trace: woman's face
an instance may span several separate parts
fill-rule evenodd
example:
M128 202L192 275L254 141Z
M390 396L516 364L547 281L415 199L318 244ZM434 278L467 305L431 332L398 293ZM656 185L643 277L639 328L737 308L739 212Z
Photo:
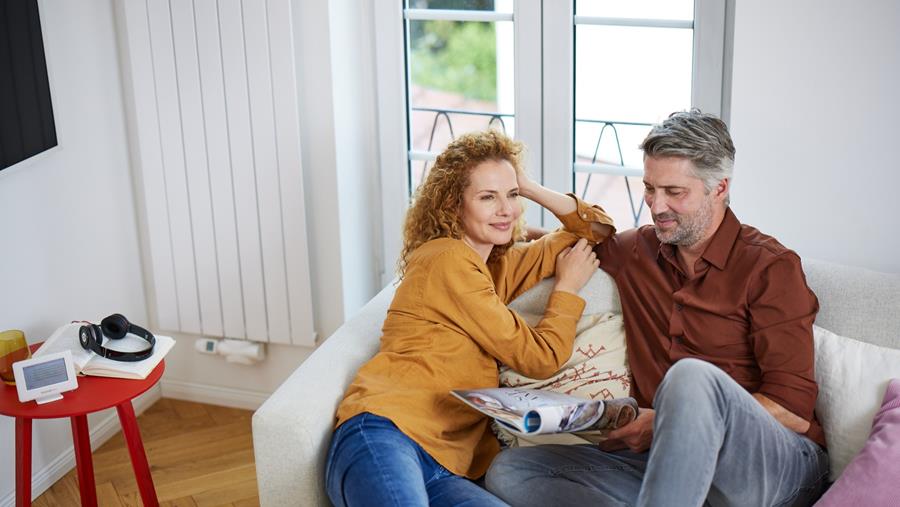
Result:
M470 173L468 186L463 193L463 204L461 216L464 230L463 239L486 261L494 245L504 245L510 242L516 222L523 211L519 199L519 192L515 168L506 160L487 160L475 166Z

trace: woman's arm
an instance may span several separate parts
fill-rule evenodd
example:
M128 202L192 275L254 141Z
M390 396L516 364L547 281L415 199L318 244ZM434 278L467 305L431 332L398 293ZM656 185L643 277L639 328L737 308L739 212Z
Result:
M571 214L577 210L577 201L572 197L547 188L535 182L522 172L518 176L519 191L520 195L529 199L547 209L559 217ZM595 235L604 238L609 236L616 231L611 223L592 222L591 227Z
M567 281L562 289L553 291L548 299L546 311L541 321L532 327L520 316L508 308L495 291L490 275L471 250L454 250L435 257L430 263L427 278L421 282L421 303L419 311L426 321L441 323L465 335L475 342L488 354L519 372L533 378L546 378L558 370L571 356L578 321L586 304L576 293L587 277L586 273L592 260L589 252L579 248L571 248L560 254L559 262L569 268L563 276Z
M570 197L566 195L547 188L533 181L524 172L518 175L518 183L520 195L531 200L552 212L556 215L565 215L576 211L576 202Z

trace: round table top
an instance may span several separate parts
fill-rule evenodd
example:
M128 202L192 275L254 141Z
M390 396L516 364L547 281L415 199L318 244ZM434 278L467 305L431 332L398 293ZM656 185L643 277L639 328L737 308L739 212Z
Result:
M132 399L148 390L160 380L165 368L163 359L146 378L141 380L78 375L78 387L74 390L62 393L64 399L39 405L34 400L23 403L19 401L16 387L0 382L0 414L15 417L21 417L37 419L69 417L91 413L115 406ZM33 352L41 344L37 343L30 346Z

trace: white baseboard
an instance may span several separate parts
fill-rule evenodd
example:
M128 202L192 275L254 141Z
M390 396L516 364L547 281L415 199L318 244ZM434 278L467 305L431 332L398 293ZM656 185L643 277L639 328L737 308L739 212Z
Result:
M203 384L173 380L168 380L164 378L161 383L163 397L242 409L251 410L258 409L271 393L260 392L241 389L229 388Z
M67 473L75 467L74 444L66 448L55 458L39 470L32 470L32 496L36 497L42 494ZM93 424L89 431L92 450L96 449L121 430L121 426L117 413L114 412L103 418L99 423ZM162 397L161 389L158 384L133 401L133 407L137 416ZM0 498L0 507L11 507L15 505L15 489ZM38 435L32 435L34 439Z

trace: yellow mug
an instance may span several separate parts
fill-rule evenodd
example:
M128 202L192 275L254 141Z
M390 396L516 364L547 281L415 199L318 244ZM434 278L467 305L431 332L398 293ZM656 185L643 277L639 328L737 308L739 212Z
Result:
M9 330L0 332L0 379L7 384L11 385L15 385L15 380L12 365L15 362L26 359L31 357L30 349L25 339L24 333L20 330Z

